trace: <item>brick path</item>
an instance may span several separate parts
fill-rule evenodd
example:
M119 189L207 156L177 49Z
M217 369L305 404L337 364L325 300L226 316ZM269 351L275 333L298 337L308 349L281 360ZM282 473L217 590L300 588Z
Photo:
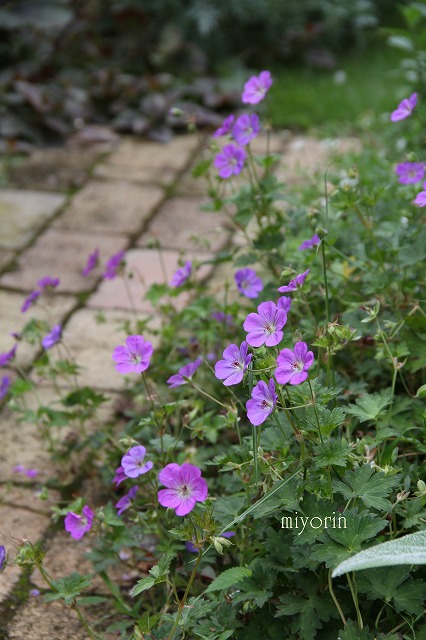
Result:
M152 240L160 240L168 279L176 268L182 251L201 262L230 243L230 229L222 215L200 212L199 207L205 199L203 181L193 181L190 171L200 151L196 136L176 137L169 145L122 138L107 148L39 152L23 166L13 169L12 180L18 188L0 190L0 353L9 350L14 344L9 332L19 330L31 316L43 317L43 310L36 306L24 315L19 311L24 297L35 288L37 280L47 275L60 277L61 283L51 302L50 324L64 324L64 340L82 368L79 382L107 392L112 399L99 417L98 426L113 418L114 402L123 386L123 376L117 375L111 357L111 348L123 339L122 323L133 318L130 302L119 279L106 281L93 274L85 279L80 275L87 257L97 246L103 260L125 248L127 264L137 276L129 281L139 318L148 317L152 307L143 298L145 288L164 279L158 248L152 248ZM42 501L34 496L40 486L59 472L51 463L35 425L18 422L14 413L4 405L0 413L0 541L13 557L17 539L42 540L47 551L46 564L56 578L77 570L91 570L83 556L88 547L86 541L75 542L64 532L52 528L49 509L60 494L49 489L49 500ZM28 576L15 566L9 566L0 577L0 640L46 638L50 640L85 639L86 635L74 613L58 603L47 605L29 593L31 588L44 586L39 575ZM300 168L324 171L330 148L314 139L273 134L272 151L284 155L277 173L287 181L297 181ZM18 350L17 363L21 368L29 367L38 350L22 344ZM39 469L39 475L33 481L11 471L18 464ZM37 392L42 401L55 395L46 382L41 381ZM213 287L216 277L223 285L223 275L221 271L210 279ZM206 265L200 272L201 278L212 274ZM3 368L0 373L14 377L14 372ZM202 240L195 246L191 238L195 234ZM107 322L96 322L100 311ZM95 583L93 589L102 593L102 585ZM63 476L60 481L67 483L71 479ZM89 485L84 492L97 490ZM43 163L49 168L43 175Z

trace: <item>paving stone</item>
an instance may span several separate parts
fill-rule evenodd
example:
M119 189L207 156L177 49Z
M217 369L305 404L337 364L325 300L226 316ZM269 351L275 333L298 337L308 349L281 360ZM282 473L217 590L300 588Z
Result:
M8 168L7 177L8 184L18 188L24 189L28 188L46 190L63 191L73 188L82 186L87 179L91 168L94 163L101 155L103 150L98 147L92 147L83 149L68 146L59 148L40 149L35 151L27 158L15 166Z
M126 236L116 233L111 236L91 233L50 228L45 231L29 249L22 254L16 262L16 269L3 274L0 279L0 284L28 291L33 290L38 280L47 275L60 278L61 282L58 291L73 292L85 291L93 287L93 283L97 276L93 274L87 278L82 277L81 272L86 263L87 257L97 247L100 251L101 261L105 262L111 255L125 248L127 241Z
M122 278L116 278L112 280L104 280L96 292L89 298L87 306L92 308L115 309L131 310L133 305L135 310L145 312L152 312L153 308L150 302L144 299L145 294L152 284L168 282L179 265L180 252L176 250L169 250L143 249L131 249L126 253L127 272L134 277L127 279L127 290L123 283ZM185 259L201 261L207 260L211 257L209 253L200 254L200 252L187 252ZM211 265L203 265L197 271L197 279L205 279L211 271ZM173 304L180 309L187 301L187 295L183 294L173 299ZM131 298L127 295L130 289Z
M108 310L102 311L103 321L97 322L100 310L92 309L82 309L74 314L64 331L64 340L81 368L81 372L78 379L80 385L92 386L99 389L118 390L125 388L126 377L116 371L112 357L112 353L115 347L124 343L126 335L123 329L124 322L131 322L135 319L133 314L125 311L114 311ZM144 336L155 345L155 339L149 336L148 332L144 332ZM143 316L138 313L137 320L144 320ZM153 329L157 327L152 323Z
M26 539L34 543L38 541L50 524L50 517L45 514L43 514L2 504L0 504L0 543L5 546L8 556L14 557L17 545L21 539ZM0 576L0 601L4 600L10 593L19 578L21 574L21 569L15 565L10 565Z
M39 298L37 303L24 314L20 310L26 294L0 290L0 353L9 351L13 346L15 342L14 338L9 335L12 331L19 333L31 318L47 320L50 326L61 323L66 316L76 303L76 299L71 296L55 294L44 299L49 303L43 302L43 298ZM23 342L18 345L16 356L16 362L20 367L28 365L33 359L40 347ZM42 272L38 277L45 276L48 272ZM37 275L32 282L32 288L37 280Z
M5 406L0 415L0 434L2 445L0 452L0 482L6 482L12 480L18 482L37 483L46 481L58 472L58 468L51 463L51 457L47 450L47 446L41 435L41 427L35 424L18 422L18 415L13 413ZM34 479L30 479L23 473L14 473L13 468L17 465L22 465L27 469L37 469L39 473ZM29 400L32 394L28 394Z
M37 638L45 638L51 640L62 640L65 638L69 638L73 640L89 640L89 636L73 611L60 602L56 602L45 604L41 597L34 597L29 600L27 605L19 612L10 625L8 631L8 636L9 640L21 640L24 638L33 638L35 634Z
M225 215L217 212L207 212L200 209L203 200L197 198L181 197L174 197L164 203L149 225L147 230L137 241L138 246L149 246L149 241L153 239L158 240L163 248L190 250L197 246L200 249L208 249L215 252L219 251L226 243L229 237L229 226ZM192 240L194 234L197 238L197 243Z
M288 137L285 133L277 132L271 132L269 136L269 140L266 132L262 131L259 135L254 138L250 144L251 149L253 154L258 155L266 155L269 153L274 153L279 154L283 149L285 143Z
M97 180L90 182L75 196L67 209L54 224L56 228L77 230L89 233L132 233L140 230L144 221L151 216L156 207L160 204L165 195L160 187L135 185L123 180L111 182L105 182Z
M60 497L60 492L50 489L47 491L47 499L41 499L39 496L39 489L35 486L31 489L19 486L14 486L10 484L3 484L0 488L0 505L4 505L28 510L32 512L51 517L51 508L59 503Z
M162 184L168 184L174 180L179 172L185 167L198 145L198 140L196 136L177 136L167 144L162 144L149 141L140 141L132 139L125 139L118 148L108 159L105 163L101 163L95 168L94 175L98 177L117 179L124 179L141 182L158 182Z
M356 138L319 140L319 139L307 136L298 136L290 140L283 154L282 159L275 172L279 180L285 183L301 183L307 173L312 175L317 172L324 174L332 157L360 150L360 143Z
M13 251L0 249L0 270L6 266L7 264L11 262L15 254L15 252Z
M32 240L38 231L57 211L65 202L66 197L61 194L47 193L40 191L28 191L7 189L0 191L0 248L9 249L18 249L23 247Z

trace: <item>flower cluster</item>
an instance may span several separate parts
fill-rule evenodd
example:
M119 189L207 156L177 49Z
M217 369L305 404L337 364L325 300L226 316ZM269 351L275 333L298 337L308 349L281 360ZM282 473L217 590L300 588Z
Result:
M42 295L43 291L50 292L60 284L59 278L54 278L47 276L41 279L37 282L38 288L34 289L25 299L21 307L21 312L24 313L30 308L34 305L38 298Z
M260 121L257 113L244 113L237 117L232 114L226 118L222 124L213 134L214 138L230 135L237 144L228 144L215 156L214 165L218 170L219 176L224 179L239 175L243 169L247 158L247 154L243 147L247 145L257 136L260 131ZM273 82L269 71L263 71L257 76L253 76L246 82L242 96L242 102L245 104L257 104L264 99Z

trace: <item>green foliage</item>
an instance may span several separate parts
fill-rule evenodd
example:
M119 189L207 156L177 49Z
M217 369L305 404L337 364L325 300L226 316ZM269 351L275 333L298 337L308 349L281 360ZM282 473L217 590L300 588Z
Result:
M167 580L167 577L170 572L170 565L174 558L174 554L164 554L160 559L158 565L156 565L149 570L150 576L139 580L132 590L131 595L135 597L144 591L149 589L153 586L161 583Z
M52 592L45 594L44 598L45 602L51 602L56 600L63 599L65 604L69 605L73 604L76 598L80 595L81 591L91 586L91 582L87 577L82 575L77 572L73 572L69 576L51 581Z
M343 495L345 500L360 499L366 507L370 507L382 511L390 510L391 504L386 498L392 490L399 484L400 476L386 476L384 473L376 471L369 465L365 465L353 471L348 471L343 478L345 482L337 481L332 482L334 489Z

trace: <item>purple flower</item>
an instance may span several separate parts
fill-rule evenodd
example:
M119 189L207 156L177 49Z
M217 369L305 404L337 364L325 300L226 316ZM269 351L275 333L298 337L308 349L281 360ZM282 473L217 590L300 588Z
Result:
M126 495L125 495L114 505L117 510L117 515L120 515L131 506L131 501L135 496L138 490L138 486L133 486Z
M410 97L405 99L401 101L396 110L391 113L390 120L394 122L405 119L411 115L417 103L417 93L413 93Z
M140 335L129 335L126 340L126 346L121 345L116 347L113 352L112 357L116 361L116 371L124 374L133 372L140 373L146 370L150 363L150 359L153 353L153 348L151 343L147 341Z
M40 595L40 590L36 588L29 590L29 594L33 597L36 597Z
M121 267L123 266L124 262L125 251L120 251L109 258L105 266L105 270L103 274L102 274L104 279L114 279L117 275Z
M21 308L21 312L24 313L33 305L41 294L41 291L36 289L30 293L24 301L24 302Z
M422 190L424 191L419 192L416 197L413 203L421 207L425 207L426 205L426 190ZM426 189L426 181L423 186L424 189Z
M11 385L11 382L9 377L7 376L3 376L0 381L0 400L4 398L7 394Z
M224 146L223 151L216 155L214 162L215 167L219 170L219 176L225 179L231 177L231 176L240 174L243 168L246 157L246 153L243 149L232 144Z
M37 476L39 472L38 470L34 468L30 468L25 471L25 475L30 478L33 478Z
M247 342L244 340L239 348L236 344L232 344L223 351L223 360L219 360L215 366L215 376L219 379L224 380L224 385L229 386L237 384L242 381L245 372L252 358L252 354L247 354L248 348Z
M91 529L93 520L93 513L89 506L85 505L82 510L82 514L77 514L73 512L68 512L64 522L65 530L71 534L71 537L77 540L81 539L84 535L87 532Z
M158 501L164 507L174 509L177 516L185 516L192 510L197 502L203 502L207 499L208 487L206 482L201 476L201 470L196 466L191 464L185 463L181 466L175 463L171 463L161 470L159 474L159 481L168 488L158 491Z
M407 162L398 164L395 168L395 172L398 177L398 181L402 184L413 184L420 181L424 179L425 175L425 167L424 163Z
M278 367L275 372L275 377L280 384L285 384L289 382L292 385L296 385L305 381L308 377L307 371L313 363L314 359L314 354L308 348L306 342L297 342L294 347L294 352L286 348L281 351L277 358Z
M291 298L287 296L281 296L277 301L277 306L279 309L283 309L287 314L290 310L292 302Z
M235 117L234 115L230 115L224 120L222 124L212 135L213 138L220 137L228 134L231 130Z
M279 288L278 289L279 292L283 293L295 291L297 290L299 286L302 286L308 275L311 269L309 269L303 273L298 275L286 285Z
M0 354L0 367L3 367L7 365L15 356L17 348L17 345L15 344L10 351L6 352Z
M117 487L124 481L128 478L127 477L122 466L120 465L115 471L115 475L112 481L116 486Z
M263 71L257 76L253 76L245 83L242 98L242 103L256 104L263 100L267 92L272 85L273 82L269 71Z
M239 145L246 145L260 132L260 124L258 115L254 113L251 114L243 114L237 119L233 128L232 133L234 138Z
M235 272L235 281L238 289L240 293L249 298L256 298L263 289L263 284L261 279L257 275L255 271L249 268L244 268Z
M45 350L52 348L56 343L60 341L62 333L62 327L58 324L53 327L50 333L46 335L43 339L41 343Z
M6 550L4 546L2 545L0 545L0 572L4 569L6 562Z
M126 476L132 478L136 478L148 472L153 467L153 463L150 461L143 463L146 454L146 450L144 446L140 445L131 448L122 458L121 465Z
M189 379L190 381L195 372L202 363L202 358L198 358L193 362L189 363L181 368L179 369L178 373L171 376L167 381L170 388L174 388L188 383Z
M317 234L313 234L315 235L310 239L303 242L302 243L298 248L298 250L303 250L312 248L320 244L321 240Z
M94 250L94 252L89 255L87 259L86 267L82 270L82 274L85 278L86 277L90 274L93 269L95 269L98 264L99 260L99 250L98 248Z
M264 381L260 380L253 389L251 398L246 404L248 420L255 426L262 424L269 416L275 408L278 396L275 392L275 384L273 379L271 379L268 386Z
M176 270L176 271L173 275L171 280L169 284L172 287L179 287L183 285L187 281L190 276L192 272L192 263L189 259L184 266Z
M38 281L38 283L37 283L41 290L48 288L52 289L58 286L60 282L59 278L52 278L48 276L47 276Z
M226 314L222 311L211 312L211 317L227 327L229 327L233 326L233 318L231 314Z
M25 467L23 465L19 464L17 465L15 465L12 470L15 473L21 473L25 472Z
M280 309L271 301L260 303L257 309L258 313L250 313L243 324L244 330L248 332L247 339L248 344L255 347L258 347L264 344L267 346L274 346L281 342L283 335L282 329L287 321L287 313L282 309Z

